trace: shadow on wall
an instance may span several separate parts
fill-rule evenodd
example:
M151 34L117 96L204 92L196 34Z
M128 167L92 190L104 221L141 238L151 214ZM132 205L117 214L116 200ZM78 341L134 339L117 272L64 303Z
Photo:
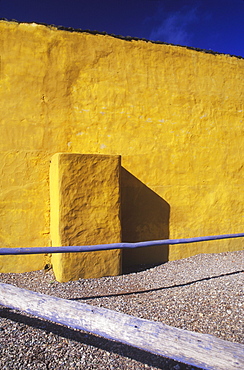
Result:
M121 214L122 236L122 242L134 242L156 240L169 239L169 227L170 207L168 203L139 180L129 172L125 168L121 167ZM123 272L139 270L139 266L142 265L145 267L159 264L168 261L169 248L166 244L165 246L147 247L146 248L128 249L123 250Z

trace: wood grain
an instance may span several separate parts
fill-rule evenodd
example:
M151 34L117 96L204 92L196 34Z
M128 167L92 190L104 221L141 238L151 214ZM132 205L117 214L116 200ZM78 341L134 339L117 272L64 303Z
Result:
M103 337L127 344L155 354L171 358L178 361L205 369L221 370L244 369L244 345L225 341L210 335L202 334L171 327L162 323L149 321L118 312L82 303L50 296L22 289L8 284L0 283L0 304L15 309L23 311L41 318L47 319L54 322L93 333Z

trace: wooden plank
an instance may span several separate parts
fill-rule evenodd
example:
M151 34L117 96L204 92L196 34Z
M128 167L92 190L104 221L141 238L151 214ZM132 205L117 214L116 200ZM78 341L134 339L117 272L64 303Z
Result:
M155 354L171 358L178 361L205 369L220 370L244 370L244 345L237 343L233 343L219 339L213 336L188 331L176 328L157 322L153 322L110 310L78 302L58 298L22 289L8 284L0 283L0 304L15 309L20 310L39 317L77 329L83 330L151 352Z
M131 249L145 247L156 246L171 245L186 244L206 241L227 239L244 237L244 233L239 233L237 234L232 234L218 235L198 237L191 238L177 239L169 239L149 241L144 242L128 243L116 243L96 245L82 246L71 246L49 247L42 247L20 248L0 248L0 255L17 255L32 254L65 253L86 252L93 251L97 251L117 249Z

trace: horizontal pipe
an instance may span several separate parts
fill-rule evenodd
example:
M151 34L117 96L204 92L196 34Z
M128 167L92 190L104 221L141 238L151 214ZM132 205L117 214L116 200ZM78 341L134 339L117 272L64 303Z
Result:
M240 233L236 234L232 234L209 236L199 237L179 239L169 239L150 241L141 242L133 243L118 243L97 245L83 246L71 246L49 247L42 247L20 248L0 248L0 255L13 255L36 254L42 254L65 253L86 252L119 249L131 249L143 247L159 246L168 245L185 244L199 242L224 239L237 238L244 237L244 233Z

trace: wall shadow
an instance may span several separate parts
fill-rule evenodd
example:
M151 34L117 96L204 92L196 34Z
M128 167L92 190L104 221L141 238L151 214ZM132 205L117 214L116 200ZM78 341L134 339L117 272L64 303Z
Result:
M122 237L122 242L135 242L166 239L169 239L169 229L170 205L163 199L124 168L121 166L121 215ZM122 253L123 267L122 265L123 273L144 269L148 267L157 265L168 261L169 245L158 246L132 249L124 249Z

